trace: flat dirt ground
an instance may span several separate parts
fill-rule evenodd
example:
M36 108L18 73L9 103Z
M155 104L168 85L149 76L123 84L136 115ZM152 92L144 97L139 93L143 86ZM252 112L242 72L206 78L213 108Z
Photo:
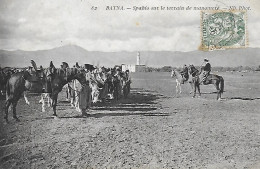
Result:
M170 73L140 73L132 74L132 88L129 98L118 101L109 101L104 104L94 105L89 112L90 117L82 118L78 112L65 101L65 92L60 93L58 107L58 119L54 119L49 107L45 113L40 112L39 96L29 96L30 105L26 105L23 98L19 101L17 114L22 122L16 122L9 113L10 124L6 124L3 118L4 114L3 110L4 100L0 101L1 108L0 119L1 126L0 145L0 168L109 168L208 168L222 169L245 168L260 169L260 72L238 73L239 72L217 73L225 78L225 90L222 101L217 101L214 85L201 86L202 94L201 98L192 98L189 93L190 87L187 83L182 86L183 92L180 96L175 96L175 80L170 77Z

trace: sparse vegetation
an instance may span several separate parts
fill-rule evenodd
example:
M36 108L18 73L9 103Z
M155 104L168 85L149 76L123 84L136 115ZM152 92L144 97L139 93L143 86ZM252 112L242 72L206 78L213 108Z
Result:
M257 66L244 66L228 67L223 67L219 66L215 67L212 67L212 71L217 72L245 72L260 71L260 64L257 68ZM169 72L173 69L181 70L183 68L179 67L165 66L159 68L151 67L146 67L146 72ZM197 66L195 67L199 69L199 66Z

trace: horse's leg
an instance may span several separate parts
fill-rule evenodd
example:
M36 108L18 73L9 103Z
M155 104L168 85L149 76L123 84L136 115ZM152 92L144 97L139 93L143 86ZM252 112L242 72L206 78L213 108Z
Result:
M200 98L201 95L200 88L200 84L198 82L197 87L199 95Z
M30 101L29 103L28 99L26 95L26 90L24 93L24 97L26 104L30 105Z
M76 110L76 111L80 112L81 111L79 107L79 100L77 96L75 104Z
M220 89L220 96L219 100L221 100L222 96L221 96L224 91L224 81L223 77L220 77L219 87Z
M75 103L76 111L80 112L79 103L79 94L77 93L77 95L75 97ZM76 92L78 91L74 91Z
M69 101L70 88L68 83L66 86L66 101Z
M194 82L194 89L193 98L195 98L196 94L196 90L197 86L196 82Z
M75 107L76 109L77 105L77 95L76 91L74 91L73 100L73 107Z
M220 93L219 82L217 80L214 84L215 87L217 91L217 100L220 100Z
M47 102L49 108L52 104L52 100L49 93L48 92L46 96L47 98Z
M179 94L183 93L182 92L181 87L181 83L177 84L179 85Z
M54 93L52 96L52 102L53 112L53 116L57 116L56 112L57 100L58 94Z
M178 93L178 82L176 85L176 96Z
M17 116L16 113L16 108L18 100L14 100L16 101L13 101L12 106L13 104L13 117L18 123L20 121Z
M176 80L176 95L178 95L179 91L178 85L179 83L177 79Z
M71 96L70 94L70 101L71 107L74 107L74 91Z
M41 100L40 98L39 103L42 103L43 101L43 97L44 97L42 93L41 96Z
M6 101L5 106L5 117L4 117L7 123L8 123L8 111L11 104L11 99L8 98Z

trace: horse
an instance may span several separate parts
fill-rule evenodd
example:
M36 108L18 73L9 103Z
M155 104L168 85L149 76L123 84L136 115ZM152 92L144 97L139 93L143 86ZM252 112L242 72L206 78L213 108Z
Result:
M205 85L212 84L216 87L217 93L217 100L221 100L221 95L223 94L224 90L224 78L221 76L213 74L209 74L204 83L203 84ZM200 86L201 84L200 79L203 77L199 77L203 74L197 69L196 69L194 65L189 65L188 70L189 68L189 72L192 76L192 80L194 87L194 93L193 97L197 96L196 95L196 89L198 89L199 95L200 97L201 95L200 90Z
M12 104L13 108L13 118L17 120L15 121L19 121L16 114L16 108L18 101L23 93L25 92L23 91L29 90L31 87L31 85L29 81L31 77L30 73L27 71L23 71L25 72L19 72L15 73L7 80L6 89L6 93L5 112L5 118L7 123L8 121L8 110L10 105ZM27 98L25 94L24 96L27 104L29 103Z
M5 113L5 119L7 123L8 121L8 110L10 105L12 104L13 106L13 116L16 121L19 121L16 114L16 107L19 100L22 94L23 93L31 88L33 84L32 83L32 75L27 71L23 71L25 72L19 72L12 75L7 82L6 88L6 92ZM68 83L70 81L75 79L79 80L80 83L86 83L85 75L85 71L77 68L67 68L66 70L62 69L57 69L56 73L52 75L52 77L50 83L51 90L50 97L52 101L53 114L56 118L57 117L56 110L57 102L57 98L59 93L62 89L62 87ZM44 82L46 81L46 77L45 75L42 80L39 81Z
M179 71L175 69L172 69L171 73L171 77L174 78L175 76L176 80L176 95L179 94L183 93L182 92L181 88L181 84L184 84L186 82L190 83L191 87L192 88L193 88L192 83L189 79L189 77L185 82L183 78L183 77ZM190 75L189 76L190 78Z
M65 70L63 69L56 69L58 70L56 74L54 76L51 82L51 90L52 88L51 97L52 101L53 115L56 116L58 115L56 113L57 99L59 92L61 92L64 85L73 80L77 80L81 83L79 84L86 84L85 71L84 69L78 68L66 68Z

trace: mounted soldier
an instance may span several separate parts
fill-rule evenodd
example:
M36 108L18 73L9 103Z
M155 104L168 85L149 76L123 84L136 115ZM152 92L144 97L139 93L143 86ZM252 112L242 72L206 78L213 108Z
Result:
M185 84L183 83L185 82L189 79L188 68L186 64L184 64L182 72L181 70L180 73L182 76L181 84Z
M205 58L203 63L201 67L201 72L203 77L202 78L201 82L199 83L204 83L209 75L211 71L211 64L210 64L208 59L206 58Z

